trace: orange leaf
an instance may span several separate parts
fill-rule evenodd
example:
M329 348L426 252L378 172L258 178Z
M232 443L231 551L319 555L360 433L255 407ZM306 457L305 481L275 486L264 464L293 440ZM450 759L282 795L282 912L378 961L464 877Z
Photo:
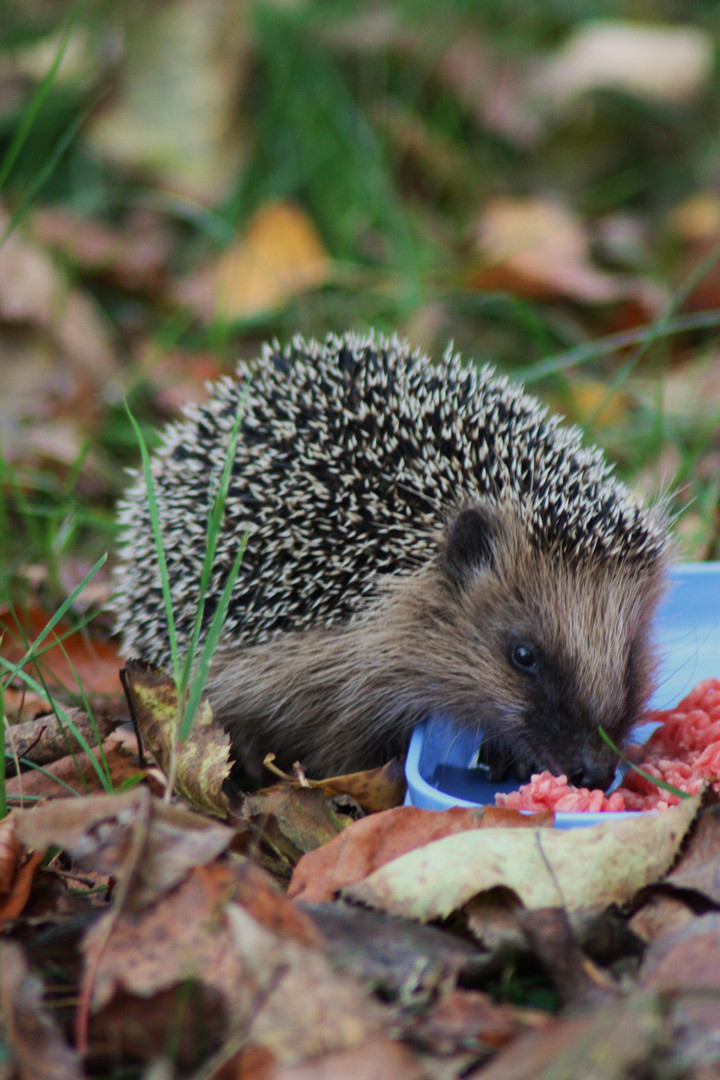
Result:
M314 224L304 211L287 203L273 202L261 207L251 221L243 240L226 251L217 267L216 290L217 309L227 317L244 318L283 306L290 299L325 283L329 278L330 260Z
M0 822L0 927L16 918L25 907L36 870L44 855L44 851L38 851L22 862L23 850L14 833L16 818L12 815Z
M42 643L38 660L50 690L61 688L76 689L73 668L87 693L110 694L119 692L120 687L118 673L123 664L119 657L117 644L92 640L87 630L71 632L64 637L71 627L62 620L50 636ZM0 632L3 636L0 648L0 654L11 663L19 661L27 650L10 612L6 608L0 612ZM34 641L50 620L51 614L35 606L17 613L29 641ZM36 678L32 663L27 672ZM63 638L62 644L53 644L59 637Z

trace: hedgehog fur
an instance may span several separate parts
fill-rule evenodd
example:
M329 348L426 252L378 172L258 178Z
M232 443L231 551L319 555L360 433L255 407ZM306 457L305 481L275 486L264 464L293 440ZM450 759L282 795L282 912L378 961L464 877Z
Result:
M211 501L227 456L230 435L240 408L241 428L205 613L209 621L246 529L249 539L223 632L223 645L212 683L231 731L240 725L239 742L273 729L282 744L283 700L248 705L254 727L238 721L222 685L222 670L234 663L236 689L242 699L238 664L251 671L254 656L270 671L281 668L303 635L323 633L315 645L341 640L396 602L398 581L421 590L445 557L446 596L456 598L462 576L452 565L474 563L475 579L499 572L495 555L506 516L520 537L516 565L534 562L552 568L548 580L572 578L578 593L592 594L596 580L621 581L632 597L616 615L629 651L643 652L642 693L617 690L639 700L646 695L651 663L646 629L661 588L669 546L666 516L660 507L643 507L615 476L599 450L583 446L579 429L562 425L537 400L487 367L478 371L449 349L438 366L398 338L329 335L323 344L296 339L286 347L266 347L259 362L239 364L235 379L219 379L207 404L186 408L183 419L168 426L152 464L181 649L188 644L195 618ZM163 664L169 659L164 607L144 480L139 473L120 505L121 537L115 608L125 653ZM347 738L348 753L360 753L359 765L383 757L382 719L368 714L364 722L374 737L362 743ZM402 724L394 714L394 730L406 732L430 709L448 704L441 699L414 702ZM504 733L497 733L500 758L542 765L542 751L506 747ZM341 764L342 719L334 717L328 767ZM437 595L426 603L419 620L443 603ZM566 597L554 597L558 626ZM556 653L563 633L556 625L551 632ZM306 704L324 699L319 684ZM303 666L291 676L302 684ZM440 616L450 626L455 613ZM487 516L472 518L473 506Z

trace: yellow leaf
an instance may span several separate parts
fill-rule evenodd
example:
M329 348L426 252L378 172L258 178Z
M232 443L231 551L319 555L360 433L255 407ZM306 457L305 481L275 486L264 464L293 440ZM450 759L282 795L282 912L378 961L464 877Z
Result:
M179 793L201 812L224 818L230 806L222 787L231 770L229 736L215 719L208 701L202 698L190 734L184 742L178 745L177 734L181 710L176 689L171 679L160 670L140 661L130 661L126 664L124 685L144 744L167 775L172 771L173 756L177 753L178 759L175 786Z
M245 318L283 306L289 300L327 282L330 269L330 259L314 224L303 210L287 203L273 202L261 207L251 221L243 240L226 251L219 263L216 281L216 307L219 312L230 318Z
M695 194L674 208L669 217L669 223L672 229L684 240L690 242L708 240L714 240L720 231L720 198L715 192L703 191Z

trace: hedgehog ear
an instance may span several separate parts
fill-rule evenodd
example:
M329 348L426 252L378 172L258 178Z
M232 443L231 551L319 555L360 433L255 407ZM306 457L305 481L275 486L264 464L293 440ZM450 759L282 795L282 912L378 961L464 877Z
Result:
M459 512L450 523L442 552L443 563L451 578L458 584L464 584L477 569L491 565L494 558L493 536L495 523L490 513L479 504Z

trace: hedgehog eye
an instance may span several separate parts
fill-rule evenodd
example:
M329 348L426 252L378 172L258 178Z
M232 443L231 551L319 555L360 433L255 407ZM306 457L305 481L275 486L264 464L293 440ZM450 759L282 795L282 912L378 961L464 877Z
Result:
M513 666L524 673L533 675L537 673L538 669L538 665L536 655L532 648L524 644L519 644L512 647L510 654L510 660Z

